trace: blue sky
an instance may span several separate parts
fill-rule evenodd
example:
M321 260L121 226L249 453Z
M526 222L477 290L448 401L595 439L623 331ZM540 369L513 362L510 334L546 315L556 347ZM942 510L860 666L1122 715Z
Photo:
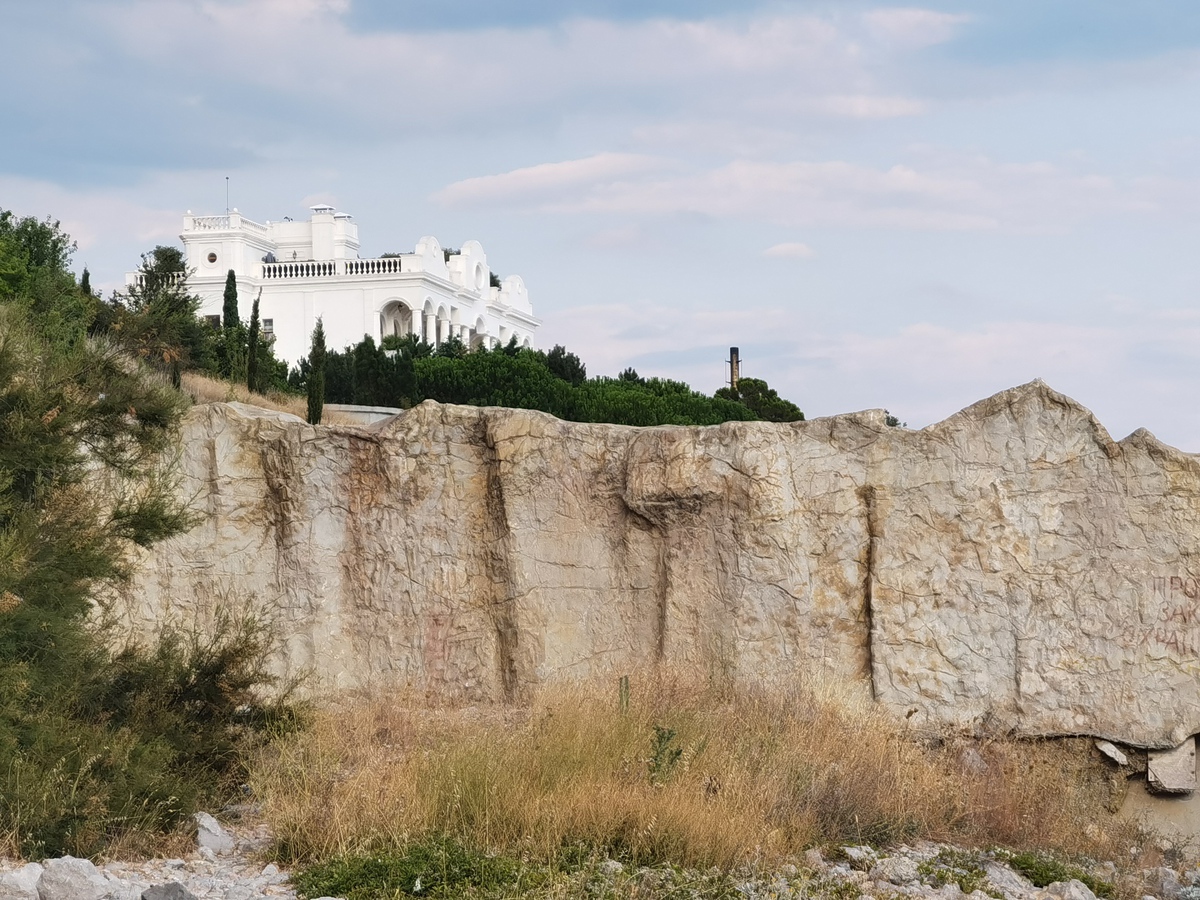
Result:
M543 325L541 343L568 345L599 375L631 366L711 391L722 384L728 346L741 346L746 374L765 378L812 416L885 406L913 426L928 424L996 391L1039 377L1091 407L1117 438L1143 426L1185 450L1200 447L1200 81L1200 6L1183 0L1132 3L1030 0L908 3L682 0L445 0L439 4L353 0L49 0L6 5L0 39L15 88L0 95L0 207L59 218L80 242L75 262L109 290L151 245L176 242L184 211L221 212L229 176L234 206L258 221L300 215L314 202L330 202L357 218L365 255L409 249L426 233L451 246L477 238L497 273L523 275Z

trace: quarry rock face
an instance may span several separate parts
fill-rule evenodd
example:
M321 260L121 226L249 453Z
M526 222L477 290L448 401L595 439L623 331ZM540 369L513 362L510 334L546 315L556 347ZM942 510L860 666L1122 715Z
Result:
M544 679L630 671L660 661L723 677L765 681L807 673L869 681L879 702L919 724L981 726L1031 735L1087 734L1130 745L1170 749L1200 729L1200 461L1140 431L1115 443L1087 410L1038 381L994 396L921 431L887 427L881 410L796 423L642 428L564 422L533 411L424 404L374 427L312 427L293 417L234 404L196 406L182 429L182 490L200 517L196 528L149 551L112 610L142 633L169 622L209 624L220 610L247 604L266 612L281 643L275 665L324 689L392 684L444 699L518 700Z

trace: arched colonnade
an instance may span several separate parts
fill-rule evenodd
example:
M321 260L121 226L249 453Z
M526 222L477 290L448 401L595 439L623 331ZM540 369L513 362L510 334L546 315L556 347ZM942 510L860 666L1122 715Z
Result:
M427 297L421 309L414 309L402 300L388 301L380 311L380 325L379 340L390 335L404 336L411 334L436 347L455 336L473 350L481 346L489 348L506 343L512 335L507 328L501 327L499 336L486 334L486 323L482 317L477 317L474 322L460 321L461 311L444 303L435 304L432 298ZM531 341L526 336L522 346L531 347Z

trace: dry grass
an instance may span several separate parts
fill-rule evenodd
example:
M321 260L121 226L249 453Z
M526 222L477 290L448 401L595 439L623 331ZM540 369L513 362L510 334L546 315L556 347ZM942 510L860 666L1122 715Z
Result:
M226 402L239 402L267 409L289 413L303 419L308 415L306 397L278 392L263 394L251 391L243 385L207 376L198 372L185 372L182 376L182 389L197 403ZM326 409L321 424L333 424L354 425L354 421Z
M565 847L580 843L643 862L662 860L699 866L775 861L822 842L887 844L921 837L970 845L999 845L1113 857L1132 837L1106 812L1107 789L1103 772L1080 743L992 741L973 745L987 765L963 765L963 741L928 741L873 706L868 699L799 683L781 690L720 690L676 676L650 673L634 679L632 702L621 712L615 683L563 684L545 688L530 709L432 710L396 696L351 703L318 714L311 729L278 745L260 761L252 781L285 857L310 862L339 854L397 849L430 835L449 835L476 847L551 859Z

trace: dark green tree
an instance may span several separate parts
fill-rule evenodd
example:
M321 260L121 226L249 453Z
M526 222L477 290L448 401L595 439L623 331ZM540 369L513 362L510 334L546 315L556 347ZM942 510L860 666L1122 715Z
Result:
M741 402L706 396L677 381L641 377L631 370L622 378L585 378L583 363L562 348L549 354L509 344L492 350L446 350L447 340L437 350L411 336L388 336L379 347L368 337L354 347L326 353L325 398L331 402L386 406L405 408L427 399L456 404L537 409L568 420L639 425L710 425L731 420L753 420L755 414ZM312 376L311 360L304 360L288 375L293 387L309 384ZM557 370L550 368L554 357Z
M579 386L587 380L586 367L577 355L569 352L561 345L555 345L546 355L547 366L553 374L575 386Z
M80 280L80 292L89 297L94 296L90 284L90 273L87 267L85 265Z
M309 371L307 381L307 421L314 425L320 424L323 412L325 389L326 347L322 319L318 318L313 334L309 359Z
M434 352L435 356L458 359L466 356L469 350L460 338L456 335L452 335L441 343Z
M13 300L23 307L42 332L58 340L73 342L84 338L99 309L97 298L80 291L68 268L76 244L61 229L58 222L49 218L19 217L9 211L0 209L0 298Z
M70 259L76 248L75 242L62 230L59 222L50 218L39 220L34 217L18 217L11 211L0 209L0 235L10 241L17 249L23 260L26 275L42 273L67 274Z
M714 396L721 398L740 402L752 411L758 418L766 421L783 422L804 421L804 413L793 403L780 397L764 380L752 378L740 378L737 391L727 387L718 390Z
M188 292L187 280L188 274L182 251L175 247L159 246L144 255L134 283L124 295L119 294L114 298L126 311L112 327L123 344L162 370L169 373L173 384L178 387L182 370L187 367L205 367L213 363L213 334L196 318L201 300Z
M355 398L352 402L367 405L377 405L383 402L384 391L383 389L386 378L385 367L389 359L370 336L364 336L363 340L350 351L353 376Z
M412 359L428 358L434 354L436 348L415 334L400 335L389 335L383 338L381 345L387 351L398 351Z
M261 295L261 289L253 302L248 336L247 359L247 387L253 391L258 391L261 387L259 376L259 345L260 333L259 302Z
M236 276L234 269L229 269L227 275L223 296L222 326L226 331L240 326L240 321L238 307L238 296Z
M0 300L13 298L23 285L23 281L28 276L24 260L15 241L0 232Z

